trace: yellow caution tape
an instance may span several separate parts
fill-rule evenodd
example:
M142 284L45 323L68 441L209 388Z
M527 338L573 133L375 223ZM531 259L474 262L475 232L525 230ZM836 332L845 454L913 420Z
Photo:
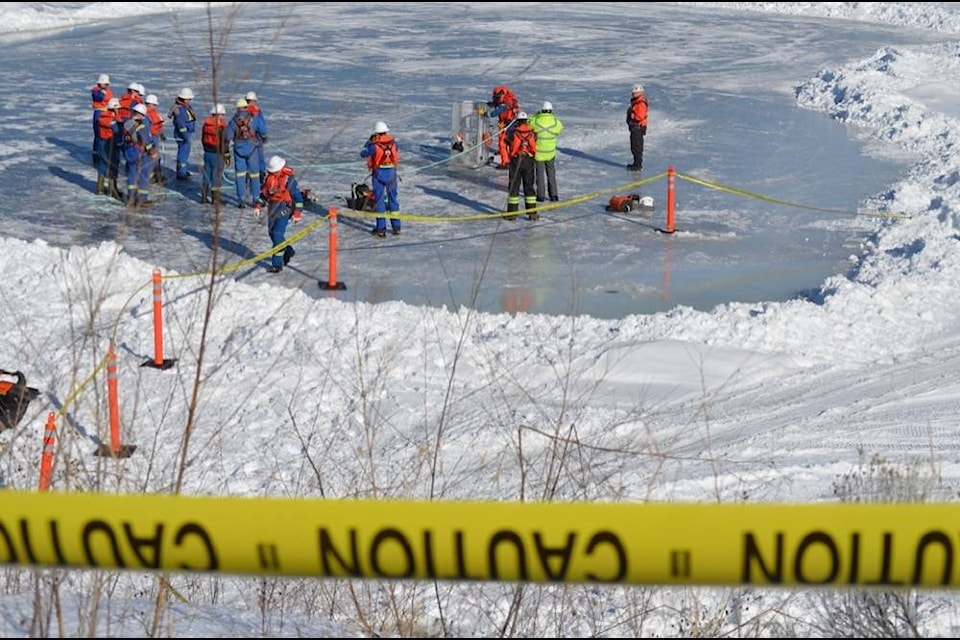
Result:
M742 189L729 186L677 172L676 177L697 184L736 195L775 204L808 210L857 216L889 218L910 219L911 215L901 212L857 211L811 206L779 199Z
M344 578L510 581L631 584L953 588L959 586L960 505L819 505L773 504L756 505L529 503L314 500L36 493L0 492L0 562L15 565Z

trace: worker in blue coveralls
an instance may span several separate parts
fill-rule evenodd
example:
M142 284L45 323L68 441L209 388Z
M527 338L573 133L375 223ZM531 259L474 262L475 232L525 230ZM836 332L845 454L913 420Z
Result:
M395 138L389 133L389 129L384 122L380 121L375 124L374 131L360 152L361 158L365 158L370 172L375 203L375 211L382 214L388 210L393 213L399 211L398 196L398 177L397 170L399 155ZM380 237L386 237L386 217L377 217L373 235ZM401 222L400 218L390 217L393 236L401 233Z
M191 146L191 140L196 128L196 115L191 104L195 94L190 88L184 87L179 92L169 115L173 123L174 138L177 143L176 170L176 178L182 180L189 179L191 175L188 169L188 165Z
M257 152L258 140L264 136L265 132L257 129L262 125L249 111L248 104L245 98L240 98L236 103L236 110L227 127L226 136L228 141L232 142L233 148L234 175L239 209L245 207L248 182L251 193L251 204L255 204L260 200L261 181L258 152Z
M149 178L153 168L153 160L158 154L154 139L151 135L146 106L142 103L137 103L131 109L131 117L123 122L124 150L126 163L127 183L127 192L126 203L128 207L142 207L151 204L148 199L147 193Z
M292 169L281 156L272 156L267 164L267 173L259 201L254 205L254 217L259 220L261 216L261 205L267 205L267 223L269 236L274 247L278 247L285 242L285 235L288 222L298 223L302 220L303 202L303 195ZM272 255L269 273L280 273L295 255L294 247L288 246L278 250Z
M259 165L261 184L265 179L268 172L265 151L265 145L268 141L267 137L268 129L266 119L262 109L258 104L258 95L253 91L249 91L245 96L248 106L249 112L258 123L254 128L257 132L258 138L257 153L259 160Z

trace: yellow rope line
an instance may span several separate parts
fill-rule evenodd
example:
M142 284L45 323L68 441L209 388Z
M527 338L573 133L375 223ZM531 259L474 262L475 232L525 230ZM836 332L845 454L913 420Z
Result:
M818 207L782 200L760 194L683 174L677 173L677 177L699 185L740 196L780 205L809 210L831 213L837 213L858 216L889 218L912 218L909 214L898 212L864 212Z

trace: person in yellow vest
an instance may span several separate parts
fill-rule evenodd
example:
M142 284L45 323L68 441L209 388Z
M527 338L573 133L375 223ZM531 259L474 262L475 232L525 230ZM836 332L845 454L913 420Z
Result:
M529 123L536 136L536 202L543 202L547 194L550 201L559 201L556 179L556 167L557 139L563 131L564 126L562 122L553 112L553 104L546 100L539 111L530 118Z

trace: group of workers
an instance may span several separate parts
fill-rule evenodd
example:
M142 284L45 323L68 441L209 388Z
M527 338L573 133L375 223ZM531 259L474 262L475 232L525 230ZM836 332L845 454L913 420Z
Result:
M97 172L97 192L123 200L131 207L148 206L147 187L149 183L164 183L159 146L167 139L163 129L169 121L177 145L175 175L178 180L190 180L189 161L193 137L197 130L197 115L193 107L194 93L188 86L180 89L165 118L160 112L157 95L147 94L142 83L131 82L122 96L114 97L108 74L100 74L91 91L94 136L93 159ZM265 178L267 164L264 152L267 135L266 118L257 105L257 94L252 91L236 102L236 114L228 123L223 104L216 104L201 125L201 140L204 152L204 165L201 202L218 202L222 186L223 167L231 163L231 142L238 200L243 207L249 186L252 204L259 199L260 186ZM121 155L126 164L126 194L122 194L117 183L121 166Z
M267 122L257 103L256 92L250 92L236 102L234 115L227 121L224 105L216 103L200 127L203 152L201 203L220 203L224 168L233 164L238 207L244 209L249 201L257 220L262 218L262 206L267 206L266 222L273 246L283 243L288 221L300 222L305 199L291 167L278 155L265 160L264 145L267 140ZM97 193L116 197L132 207L148 206L147 183L163 181L157 144L166 139L162 131L166 121L159 113L157 96L146 93L141 83L131 83L123 97L113 97L108 74L101 74L90 93L94 116L94 163L98 172ZM497 85L481 114L497 119L497 168L509 171L507 207L507 220L514 220L519 212L521 187L528 220L538 220L537 202L559 201L556 177L557 141L564 127L548 100L532 118L521 109L515 93L505 85ZM378 215L372 233L377 237L386 237L388 213L399 212L397 169L400 155L395 138L384 121L378 121L359 154L366 161L372 184L373 209ZM176 179L190 179L188 166L192 137L196 130L196 115L192 107L193 91L187 86L179 91L168 115L172 123L177 146ZM647 121L647 103L642 84L634 85L627 117L633 161L626 169L641 172ZM269 271L279 274L295 254L291 245L273 254ZM126 161L127 192L125 198L117 186L121 151ZM401 219L389 215L391 233L400 235Z

